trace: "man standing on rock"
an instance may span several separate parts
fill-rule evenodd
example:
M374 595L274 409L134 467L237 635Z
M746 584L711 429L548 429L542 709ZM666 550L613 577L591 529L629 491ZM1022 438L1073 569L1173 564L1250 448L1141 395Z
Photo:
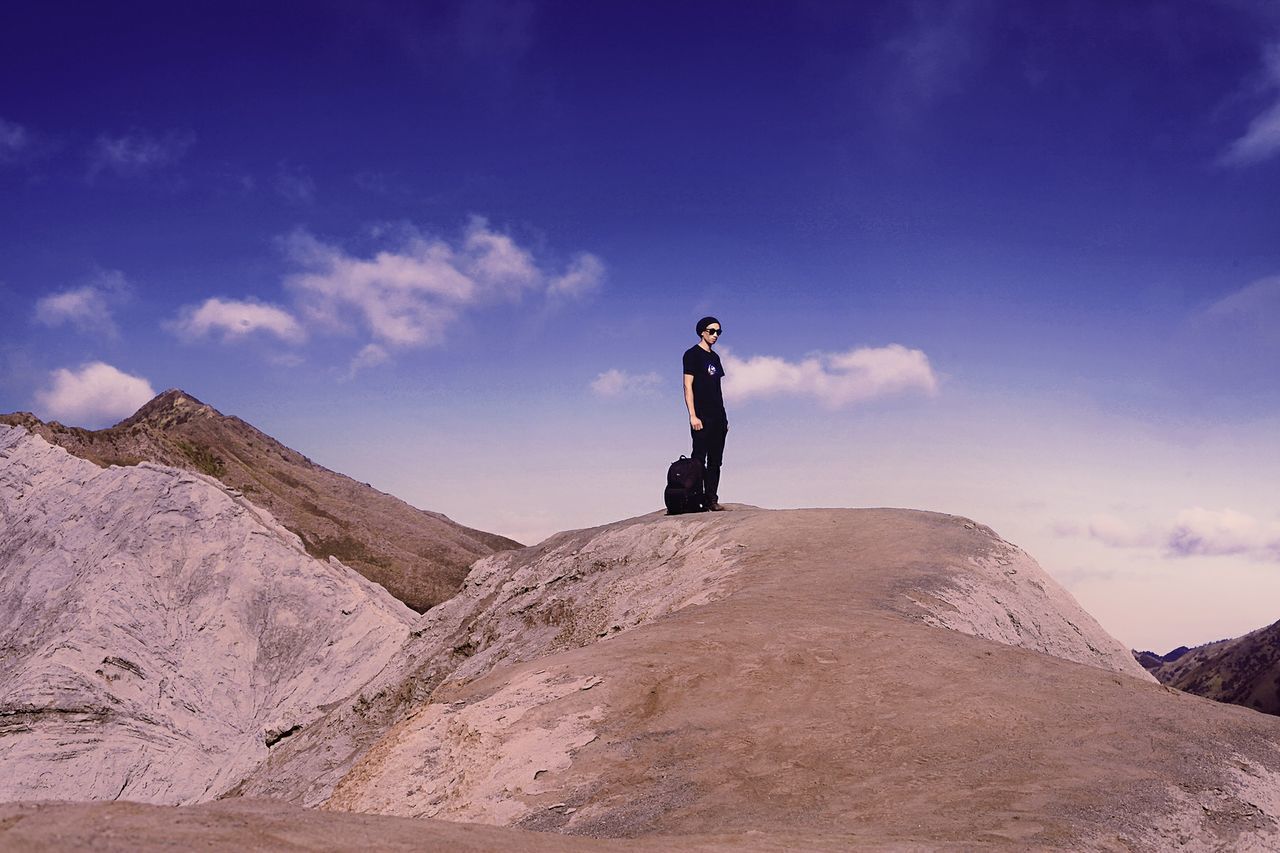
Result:
M701 341L685 352L683 357L684 397L689 416L692 439L692 457L701 461L704 469L703 489L707 510L724 511L718 500L718 490L724 445L728 428L728 422L721 392L721 380L725 373L719 357L712 350L722 332L721 323L714 317L707 316L699 320L695 328Z

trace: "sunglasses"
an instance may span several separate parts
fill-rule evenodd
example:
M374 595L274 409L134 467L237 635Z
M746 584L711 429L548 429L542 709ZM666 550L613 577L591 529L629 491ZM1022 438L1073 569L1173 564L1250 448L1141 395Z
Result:
M719 336L722 332L722 329L716 328L708 328L704 330L706 334L715 335Z

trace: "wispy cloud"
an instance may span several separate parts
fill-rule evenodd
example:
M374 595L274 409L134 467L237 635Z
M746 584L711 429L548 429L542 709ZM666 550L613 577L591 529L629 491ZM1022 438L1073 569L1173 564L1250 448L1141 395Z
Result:
M1230 335L1233 343L1237 345L1245 341L1267 345L1280 345L1280 276L1272 276L1257 280L1219 299L1200 312L1194 319L1197 324L1209 329L1217 329Z
M191 341L218 336L225 343L238 341L259 333L270 335L288 343L301 343L306 337L305 330L294 316L281 307L252 300L231 300L214 297L206 300L198 306L188 306L180 312L178 319L167 325L170 330L184 340Z
M156 395L148 380L122 372L111 365L101 362L91 362L81 366L79 370L59 369L50 374L50 385L36 393L36 412L46 419L53 419L69 424L90 427L103 426L130 415Z
M188 131L171 131L162 136L155 136L139 129L122 136L99 135L89 150L89 178L93 179L103 172L108 172L120 177L139 177L170 166L180 161L195 142L195 133Z
M590 256L580 256L567 272L555 277L540 267L530 252L517 244L513 238L490 227L484 218L473 218L458 241L428 236L413 229L401 229L394 247L361 258L301 230L282 241L288 257L301 269L285 278L286 287L296 295L301 313L308 323L320 329L366 334L382 346L408 348L443 343L448 329L466 311L502 302L518 301L527 293L578 295L596 286L603 275L603 264Z
M495 82L508 80L521 66L537 38L538 4L532 0L466 0L466 2L434 3L380 3L366 4L347 13L352 26L371 30L423 72L435 75L459 75L458 79L465 79L472 97L484 97L486 89Z
M1095 516L1083 527L1063 525L1059 528L1063 535L1084 532L1088 537L1114 548L1158 549L1169 557L1218 556L1244 556L1265 561L1280 561L1280 523L1262 521L1249 514L1229 508L1217 509L1194 507L1180 512L1165 524L1136 524L1108 515Z
M341 378L351 379L363 371L390 361L396 351L443 344L449 329L467 313L533 295L542 297L547 307L585 296L599 288L605 275L605 264L591 254L579 253L562 273L550 271L512 237L491 227L483 217L473 217L455 240L429 235L407 224L376 226L366 236L386 248L366 256L354 253L300 229L280 240L281 248L295 269L282 282L294 299L291 307L250 299L239 300L216 297L184 307L165 327L186 342L214 338L230 344L263 334L297 346L314 336L349 335L360 341Z
M25 127L17 123L0 118L0 164L15 162L28 150L31 143L31 134Z
M35 307L35 321L46 326L53 327L69 325L84 333L93 333L116 339L119 334L113 315L113 308L130 299L132 288L121 271L102 271L92 281L82 286L47 295L38 300Z
M274 183L275 192L284 200L297 204L308 204L314 201L317 189L316 182L305 168L288 164L281 164L278 168Z
M595 292L600 288L605 276L604 263L597 257L588 253L581 253L574 258L565 274L552 279L547 290L549 296L554 297L580 298Z
M1162 534L1159 530L1149 526L1137 526L1125 520L1110 515L1095 515L1083 529L1090 538L1115 548L1130 548L1157 547L1167 537L1167 533Z
M1205 310L1209 317L1226 318L1257 317L1260 313L1269 315L1272 319L1280 319L1280 276L1271 276L1256 281L1220 299Z
M457 44L464 54L474 59L489 62L514 62L524 55L533 43L534 4L528 0L473 0L460 4L456 28Z
M661 384L661 377L655 372L640 374L632 374L616 369L611 369L598 375L589 385L595 395L605 398L615 398L649 396L656 392Z
M1232 141L1218 159L1220 165L1232 167L1247 167L1270 159L1280 152L1280 42L1269 46L1264 55L1264 71L1261 84L1262 91L1271 99L1269 105L1253 118L1243 135Z
M937 393L938 380L925 353L896 344L886 346L857 348L845 352L819 354L794 362L776 356L756 356L741 359L726 349L722 354L725 370L724 396L732 401L783 395L808 397L829 408L836 409L882 397L909 392Z
M377 344L370 343L363 347L351 361L345 378L349 380L354 379L356 375L362 371L387 363L390 359L390 355L385 348Z
M976 13L983 7L980 3L948 2L911 4L912 18L909 27L884 43L883 50L894 70L890 92L897 109L905 109L930 102L960 90L964 83L964 72L976 61L978 54Z

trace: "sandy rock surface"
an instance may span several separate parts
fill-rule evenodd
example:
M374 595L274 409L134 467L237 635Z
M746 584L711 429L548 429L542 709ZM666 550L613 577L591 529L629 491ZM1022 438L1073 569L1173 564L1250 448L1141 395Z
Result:
M553 652L589 645L675 612L723 596L737 567L736 546L707 515L667 518L655 514L641 523L622 522L595 529L557 534L535 547L501 553L477 562L457 596L420 617L402 651L358 695L274 751L270 762L234 790L236 794L284 798L307 806L323 803L355 760L390 727L444 684L472 681L504 663L535 660Z
M1162 689L1033 562L986 528L959 517L902 510L760 510L740 507L720 515L669 518L655 515L555 537L537 548L495 556L476 565L460 597L421 619L401 654L354 700L291 739L238 790L356 812L480 822L593 837L703 836L755 832L762 838L804 838L803 845L992 846L1013 849L1271 849L1279 842L1280 720Z
M0 800L69 799L121 799L180 804L214 798L268 756L269 744L283 742L377 673L405 638L414 613L382 589L336 561L321 562L306 555L297 538L266 513L208 476L149 464L102 469L18 428L0 426L0 768Z
M670 853L674 848L692 853L730 851L758 853L804 850L819 853L845 851L860 845L854 838L770 835L759 832L699 837L611 840L579 838L493 826L309 810L276 801L237 798L189 807L166 807L129 803L75 804L0 804L0 850L21 853L148 853L166 851L214 850L241 853L314 853L338 851L447 851L451 853L487 853L493 851L532 853ZM937 847L894 841L894 851L931 851Z

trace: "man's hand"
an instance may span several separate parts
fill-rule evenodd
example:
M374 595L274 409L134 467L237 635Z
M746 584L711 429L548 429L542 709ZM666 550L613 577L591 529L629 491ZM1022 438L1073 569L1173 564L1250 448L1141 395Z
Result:
M692 430L699 431L703 429L703 422L695 416L690 418L690 423Z

